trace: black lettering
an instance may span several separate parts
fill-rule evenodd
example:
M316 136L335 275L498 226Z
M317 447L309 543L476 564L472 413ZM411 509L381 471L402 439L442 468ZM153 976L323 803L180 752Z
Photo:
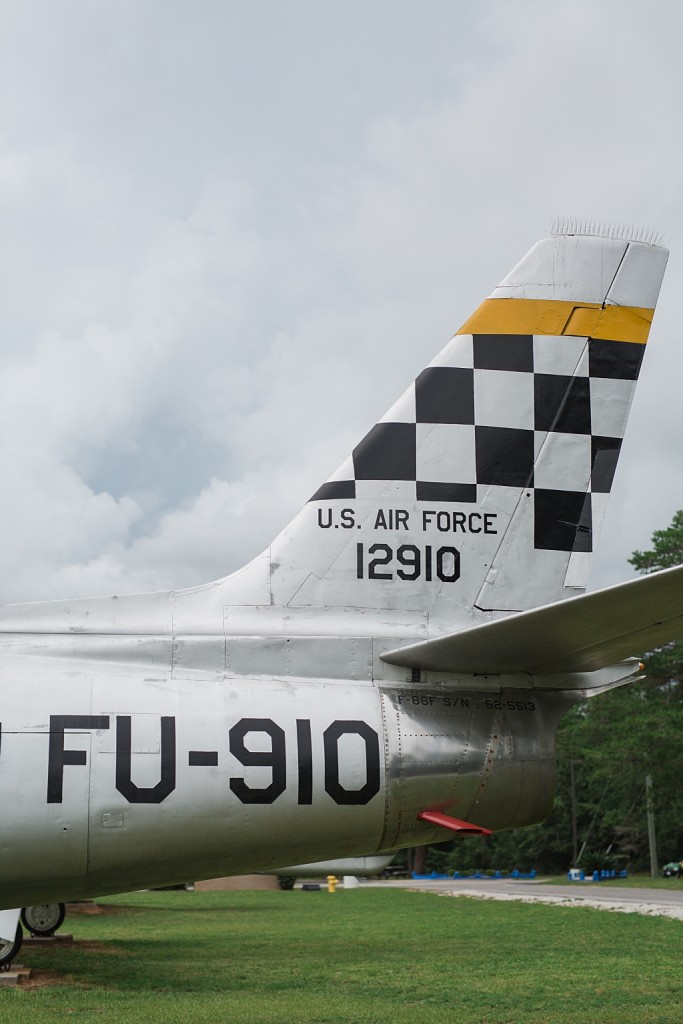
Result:
M318 525L320 528L327 529L331 527L332 523L332 508L325 510L319 507L317 513ZM323 512L326 511L327 515L327 520L325 523L323 520Z
M392 550L387 544L374 544L368 550L371 555L377 552L382 552L384 556L375 558L370 561L368 575L370 579L376 579L392 580L392 572L386 573L377 571L377 567L387 565L391 559L392 555Z
M343 509L341 512L341 521L342 528L347 529L355 527L354 510L350 509Z
M298 782L298 805L312 805L312 786L313 782L311 726L310 720L296 720L297 738Z
M420 576L421 568L421 554L419 548L414 545L407 544L399 547L396 553L398 561L403 565L407 567L407 571L403 569L397 569L397 576L402 579L411 581L416 579Z
M353 720L336 720L323 732L325 791L339 805L366 805L380 790L380 751L378 734L366 722ZM339 778L339 754L338 743L342 735L358 735L363 739L365 747L366 782L359 790L347 790L341 784Z
M47 803L62 803L63 795L63 770L65 765L86 765L87 755L85 750L64 750L64 737L65 729L87 730L109 729L109 716L74 715L50 715L47 792Z
M229 733L231 752L244 767L257 766L270 768L272 773L272 782L264 787L251 787L240 777L232 777L229 782L230 788L243 804L271 804L284 792L286 785L286 753L285 734L282 728L269 718L244 718L232 727ZM251 751L245 745L245 737L250 733L264 733L270 737L271 747L270 751Z
M375 522L374 529L388 529L387 524L383 509L379 509L377 513Z
M116 788L130 804L160 804L176 787L176 742L175 717L162 716L160 720L160 780L154 787L138 787L132 780L132 736L131 715L118 715L116 726Z
M497 514L490 513L486 513L484 516L484 532L487 534L496 534L497 530L494 522L497 517Z
M434 563L431 545L425 545L424 554L419 546L408 544L399 546L395 551L390 545L377 543L368 548L368 553L377 556L370 560L368 568L368 578L372 580L392 580L395 574L390 567L394 556L401 567L396 569L397 578L406 581L414 581L423 576L428 583L432 581L434 569L438 578L444 582L454 582L460 578L460 553L455 547L440 547L436 553L436 566ZM359 542L356 546L356 578L363 579L365 574L365 546ZM380 571L386 566L388 571Z
M422 528L425 532L427 528L431 523L431 519L436 513L432 510L423 510L422 517Z
M409 528L408 523L409 511L400 509L395 511L395 529L397 530L402 527L403 529L408 530Z
M445 511L439 511L437 515L436 523L438 531L445 532L450 531L451 525L450 513Z
M465 513L461 512L455 512L453 515L453 531L456 532L458 527L464 532L466 531L466 525L465 527L466 517Z
M457 549L450 547L442 547L437 550L436 557L436 570L438 578L444 582L456 582L460 575L460 555Z
M188 766L218 766L218 751L204 751L190 750L188 753Z
M482 532L482 528L480 524L475 528L474 521L481 522L482 517L480 513L471 513L468 518L469 531L476 534Z

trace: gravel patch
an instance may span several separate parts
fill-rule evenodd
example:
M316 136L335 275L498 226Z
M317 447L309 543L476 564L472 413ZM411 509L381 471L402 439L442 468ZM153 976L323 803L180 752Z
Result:
M652 916L664 916L683 921L683 907L665 903L625 901L617 899L608 899L590 896L567 896L524 893L514 894L481 890L469 889L465 891L437 891L437 895L529 903L541 903L571 907L587 907L625 913L637 913Z

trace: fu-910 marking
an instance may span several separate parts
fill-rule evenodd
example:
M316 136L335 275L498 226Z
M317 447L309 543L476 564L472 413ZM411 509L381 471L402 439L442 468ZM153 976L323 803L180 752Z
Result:
M323 732L324 789L337 805L365 805L378 793L380 786L380 747L378 733L363 720L334 720ZM273 804L287 789L288 744L285 730L270 718L249 718L241 718L229 730L229 752L242 766L270 768L272 777L266 786L251 786L240 776L230 776L229 788L242 804ZM176 716L160 716L160 777L156 786L141 787L132 780L132 724L130 715L116 715L115 787L128 802L134 804L160 804L176 789ZM110 730L110 715L51 715L50 720L47 789L47 803L63 803L64 766L87 765L86 750L64 749L65 730ZM296 719L297 804L312 805L314 767L310 719ZM347 789L340 780L339 741L344 735L356 735L363 741L365 753L365 784L358 789ZM188 766L218 766L218 751L189 750ZM251 749L247 737L264 735L271 741L267 750Z

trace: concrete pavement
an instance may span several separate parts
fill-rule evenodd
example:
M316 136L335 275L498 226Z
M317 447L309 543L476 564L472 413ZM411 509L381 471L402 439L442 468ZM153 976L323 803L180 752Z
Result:
M559 885L537 880L492 879L486 880L474 879L419 880L403 879L364 883L384 887L403 888L449 896L467 896L472 898L527 902L538 902L566 906L591 907L608 910L671 917L683 921L683 881L679 889L652 889L636 887L606 886L602 883L578 882L567 885Z

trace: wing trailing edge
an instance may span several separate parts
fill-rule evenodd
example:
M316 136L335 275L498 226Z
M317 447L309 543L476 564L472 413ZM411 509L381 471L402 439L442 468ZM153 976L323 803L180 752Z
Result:
M383 660L396 665L448 673L477 674L592 672L615 664L633 656L683 637L683 565L621 584L500 619L457 632L388 651L381 655Z

